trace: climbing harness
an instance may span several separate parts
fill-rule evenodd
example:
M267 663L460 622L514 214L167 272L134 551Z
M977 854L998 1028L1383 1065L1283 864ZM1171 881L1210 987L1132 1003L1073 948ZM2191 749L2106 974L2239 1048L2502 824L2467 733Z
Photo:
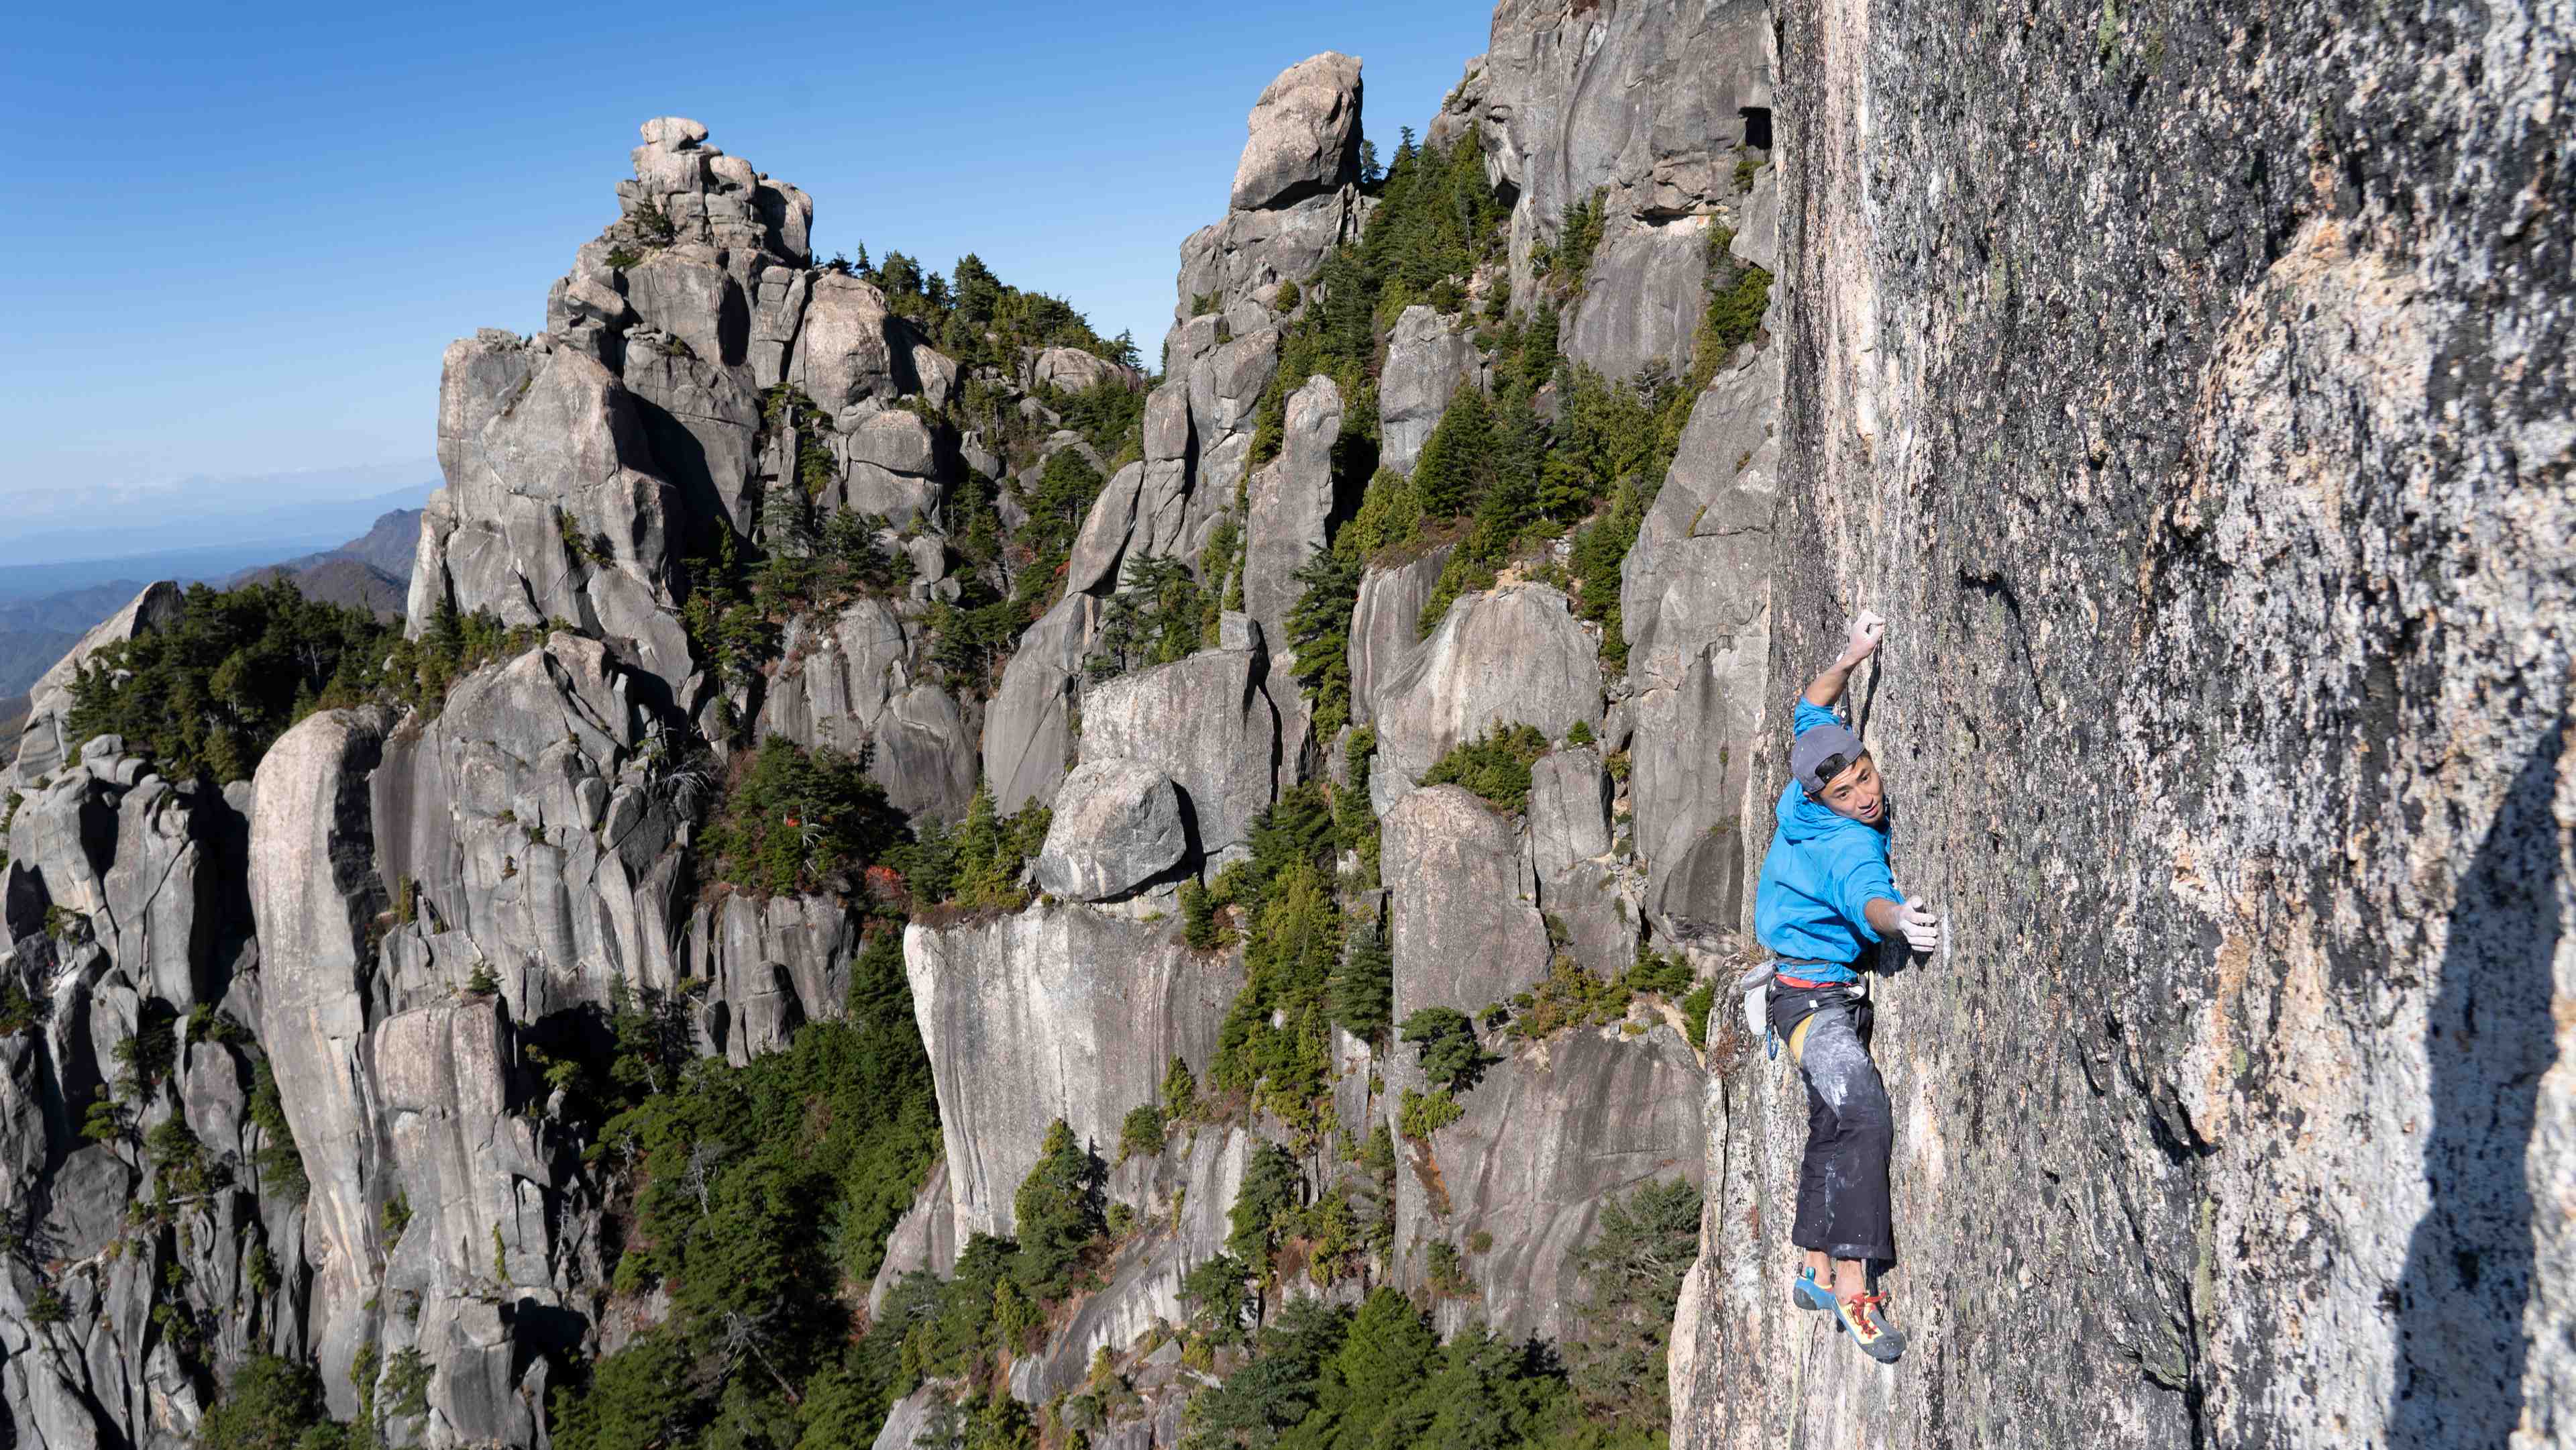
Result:
M1809 980L1779 969L1786 967L1818 966L1847 968L1850 964L1785 958L1759 965L1739 979L1738 988L1746 993L1744 1003L1749 1033L1760 1033L1765 1043L1766 1059L1777 1061L1782 1043L1768 1011L1768 995L1775 987L1790 990L1812 990L1828 986L1848 988L1856 997L1867 997L1866 977L1855 976L1850 982ZM1812 1012L1792 1031L1788 1043L1793 1063L1802 1059L1805 1033L1814 1019Z

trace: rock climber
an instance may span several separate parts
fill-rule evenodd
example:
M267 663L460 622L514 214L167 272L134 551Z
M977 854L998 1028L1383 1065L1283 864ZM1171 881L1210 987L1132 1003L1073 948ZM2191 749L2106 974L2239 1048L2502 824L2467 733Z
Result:
M1873 1360L1892 1364L1903 1352L1904 1335L1887 1323L1885 1295L1868 1289L1869 1264L1894 1260L1889 1181L1892 1115L1885 1087L1868 1051L1872 1013L1861 971L1865 956L1881 941L1900 937L1913 952L1931 953L1941 945L1942 923L1917 897L1899 895L1889 871L1888 803L1875 760L1834 711L1852 671L1876 652L1887 629L1882 615L1863 610L1836 661L1806 686L1795 708L1790 781L1777 804L1777 826L1758 882L1756 935L1779 959L1768 967L1767 1026L1775 1044L1785 1041L1807 1087L1810 1121L1791 1240L1806 1253L1793 1282L1793 1304L1831 1314Z

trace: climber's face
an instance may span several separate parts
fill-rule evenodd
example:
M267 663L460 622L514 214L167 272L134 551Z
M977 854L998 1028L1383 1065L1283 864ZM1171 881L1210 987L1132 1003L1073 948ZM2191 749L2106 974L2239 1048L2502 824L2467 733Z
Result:
M1864 754L1831 780L1820 798L1821 802L1837 814L1867 824L1877 824L1885 810L1883 782L1870 755Z

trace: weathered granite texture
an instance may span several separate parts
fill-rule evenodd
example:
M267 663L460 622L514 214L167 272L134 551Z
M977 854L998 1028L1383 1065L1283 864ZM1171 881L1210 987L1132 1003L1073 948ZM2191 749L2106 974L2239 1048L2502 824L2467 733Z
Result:
M1221 864L1247 846L1252 819L1273 800L1280 781L1280 719L1265 685L1269 662L1261 631L1242 615L1230 615L1221 646L1093 686L1082 693L1081 763L1128 761L1157 772L1178 783L1183 824L1195 855Z
M1562 593L1543 585L1516 585L1458 598L1433 632L1386 673L1371 659L1369 716L1376 724L1379 746L1370 784L1375 808L1384 814L1453 746L1511 724L1535 725L1551 739L1561 738L1577 723L1593 724L1602 716L1601 674L1593 631L1573 616Z
M1696 1055L1672 1027L1658 1024L1632 1035L1620 1025L1576 1030L1510 1054L1459 1100L1465 1114L1424 1147L1406 1143L1396 1179L1397 1247L1405 1283L1425 1283L1425 1246L1445 1241L1461 1249L1473 1297L1439 1299L1434 1315L1445 1332L1479 1320L1507 1338L1558 1341L1580 1331L1573 1314L1583 1290L1576 1253L1591 1239L1603 1202L1651 1181L1703 1178L1705 1078ZM1466 1253L1479 1231L1493 1236L1490 1250Z
M1114 1155L1121 1121L1130 1109L1155 1100L1164 1072L1175 1054L1201 1072L1215 1049L1218 1029L1243 976L1239 959L1196 953L1180 942L1174 923L1140 923L1083 907L1039 905L1013 916L940 928L913 925L905 931L905 956L918 1020L934 1068L956 1238L976 1232L1009 1235L1014 1194L1036 1159L1050 1122L1059 1118L1104 1157Z
M1738 226L1744 214L1736 167L1747 139L1763 140L1773 102L1769 10L1755 0L1723 0L1714 4L1568 4L1561 0L1507 0L1495 10L1489 45L1429 133L1434 141L1469 138L1486 152L1488 176L1512 189L1511 284L1516 306L1538 296L1533 255L1560 235L1567 209L1600 197L1605 226L1578 298L1566 316L1563 345L1568 355L1615 376L1629 376L1655 358L1679 368L1698 324L1709 229Z
M1755 785L1750 768L1771 687L1769 636L1779 444L1777 430L1785 350L1775 344L1717 375L1693 408L1671 468L1623 568L1621 603L1634 734L1630 788L1636 847L1650 866L1655 892L1650 905L1667 937L1708 937L1751 922L1744 888L1768 837L1746 833Z
M1787 371L1772 609L1773 690L1755 800L1777 789L1788 683L1829 657L1854 607L1890 615L1889 645L1854 689L1894 793L1896 877L1947 909L1955 941L1941 957L1881 984L1877 1051L1896 1107L1899 1263L1886 1281L1914 1344L1903 1367L1877 1372L1787 1308L1784 1224L1804 1110L1788 1075L1755 1059L1726 1074L1704 1255L1677 1325L1675 1444L2559 1445L2576 1436L2576 1217L2576 793L2566 621L2576 614L2569 353L2576 323L2562 109L2576 47L2564 9L2438 6L2390 14L2286 2L2224 17L2162 4L1937 13L1865 0L1793 0L1779 12Z
M1183 825L1180 796L1168 774L1122 757L1085 763L1069 773L1058 795L1047 837L1033 867L1033 879L1041 891L1075 900L1098 901L1125 895L1186 859L1190 845Z

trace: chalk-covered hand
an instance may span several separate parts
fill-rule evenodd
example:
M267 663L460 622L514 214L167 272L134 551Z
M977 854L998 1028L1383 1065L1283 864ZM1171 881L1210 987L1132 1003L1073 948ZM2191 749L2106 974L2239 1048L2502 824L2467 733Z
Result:
M1923 903L1920 897L1908 895L1897 917L1897 928L1913 952L1927 955L1937 952L1942 942L1943 929L1940 917Z
M1842 661L1847 666L1856 665L1872 656L1883 641L1887 628L1886 618L1876 611L1863 609L1852 623Z

